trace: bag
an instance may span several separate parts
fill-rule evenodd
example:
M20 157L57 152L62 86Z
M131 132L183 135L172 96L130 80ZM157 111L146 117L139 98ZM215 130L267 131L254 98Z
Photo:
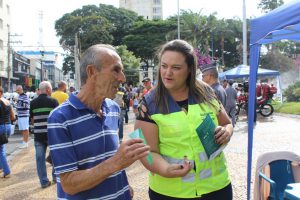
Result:
M8 136L5 134L0 134L0 145L2 145L8 143Z

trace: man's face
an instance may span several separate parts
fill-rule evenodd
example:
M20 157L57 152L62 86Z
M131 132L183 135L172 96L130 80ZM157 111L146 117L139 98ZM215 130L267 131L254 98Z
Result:
M209 73L206 73L202 74L202 81L207 82L205 83L209 83L210 75Z
M102 68L96 72L93 76L91 76L92 81L94 81L95 85L95 92L101 96L105 96L105 97L113 99L118 90L119 84L125 82L125 76L123 72L123 66L121 62L121 59L117 53L111 50L107 50L107 53L102 54L102 60L101 58Z
M17 86L16 91L19 95L22 94L22 89L18 87Z
M145 88L149 89L151 86L151 82L149 81L144 81L143 84Z

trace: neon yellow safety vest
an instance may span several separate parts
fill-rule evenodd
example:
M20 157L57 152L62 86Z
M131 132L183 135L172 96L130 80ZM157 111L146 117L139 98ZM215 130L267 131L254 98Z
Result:
M225 159L223 152L212 160L208 160L207 156L196 132L196 129L201 123L208 113L217 125L218 123L216 116L216 109L204 103L198 104L189 97L188 113L183 112L175 101L169 96L169 107L172 112L169 114L160 114L154 105L152 92L152 94L145 97L151 117L151 119L155 121L159 130L159 147L160 153L167 162L180 164L183 163L184 156L187 156L193 166L190 172L185 177L173 178L167 178L154 174L149 173L150 188L157 193L172 197L183 198L195 198L208 193L219 190L227 186L230 182ZM215 103L219 105L216 100Z

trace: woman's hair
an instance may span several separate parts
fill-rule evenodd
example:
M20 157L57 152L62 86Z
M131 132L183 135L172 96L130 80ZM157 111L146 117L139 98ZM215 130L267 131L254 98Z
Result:
M0 99L0 114L3 115L5 111L6 107L5 103ZM0 96L1 98L4 92L4 90L1 86L0 88L0 92L1 94Z
M180 53L185 57L185 60L188 67L189 74L187 78L186 83L189 89L189 92L192 96L199 104L205 102L213 106L211 102L216 97L213 90L205 82L196 80L197 59L194 53L193 47L185 41L176 39L178 40L173 40L168 42L161 47L158 53L159 69L161 65L161 58L163 54L167 51L172 51ZM169 107L167 99L168 90L164 85L162 81L160 70L158 70L158 74L156 90L157 94L155 96L155 103L158 107L160 112L165 114L169 113Z

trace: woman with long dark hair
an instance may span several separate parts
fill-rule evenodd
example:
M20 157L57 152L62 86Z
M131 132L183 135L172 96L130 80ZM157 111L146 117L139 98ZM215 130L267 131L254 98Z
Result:
M149 147L153 158L141 159L142 163L151 173L149 173L149 196L151 200L166 200L187 199L204 200L213 199L232 200L232 188L226 165L226 161L223 153L218 154L216 157L208 157L201 139L205 130L210 128L213 137L210 141L214 142L220 145L226 145L229 141L233 133L233 128L224 108L217 99L212 88L202 81L196 81L196 75L197 61L192 46L185 41L181 40L174 40L165 44L161 49L158 55L159 64L158 77L158 82L155 88L145 95L140 104L138 117L136 121L135 128L141 128Z
M2 98L4 91L2 87L0 87L0 135L5 135L8 137L11 133L11 121L15 120L15 115L13 109L8 100ZM3 172L3 178L7 178L9 177L11 172L7 161L6 154L6 144L0 144L0 170L4 171Z

